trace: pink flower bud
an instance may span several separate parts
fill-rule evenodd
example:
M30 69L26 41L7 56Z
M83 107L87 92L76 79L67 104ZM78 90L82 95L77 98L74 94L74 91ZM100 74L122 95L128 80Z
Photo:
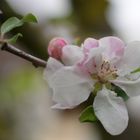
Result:
M50 56L56 59L61 60L62 52L62 48L66 45L68 44L67 41L62 38L55 38L51 40L48 47L48 52Z

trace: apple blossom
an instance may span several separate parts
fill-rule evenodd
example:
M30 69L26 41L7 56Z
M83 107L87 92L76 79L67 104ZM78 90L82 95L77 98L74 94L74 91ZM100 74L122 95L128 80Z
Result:
M116 37L105 37L98 40L91 38L87 38L84 42L81 47L71 45L67 45L62 48L61 62L56 59L51 57L48 59L47 66L44 72L44 76L48 83L48 84L52 91L53 95L53 100L56 104L52 108L64 109L68 109L73 108L83 102L87 100L90 94L96 90L96 95L93 102L93 108L96 116L102 124L106 130L108 132L113 135L117 135L123 132L126 128L128 124L128 113L123 98L118 96L116 92L111 89L112 86L115 85L119 87L125 91L129 97L134 96L140 95L139 89L140 83L140 73L134 73L134 71L140 67L139 59L140 61L140 42L136 41L130 43L126 46L120 39ZM97 90L96 87L97 83L101 88Z

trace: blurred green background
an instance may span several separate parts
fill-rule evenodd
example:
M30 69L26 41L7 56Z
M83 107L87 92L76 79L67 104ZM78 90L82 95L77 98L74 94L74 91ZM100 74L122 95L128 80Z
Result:
M51 95L44 80L42 75L43 69L41 68L35 68L28 62L9 53L0 51L0 140L75 140L133 140L131 139L140 140L140 134L139 132L140 128L140 97L130 99L127 103L130 119L128 128L125 132L118 136L111 136L103 129L101 125L97 123L93 124L80 124L78 121L78 117L82 107L69 111L61 111L51 110L52 101L51 100ZM32 13L38 17L38 24L25 24L23 27L15 29L9 34L6 36L11 36L20 31L24 37L19 39L15 46L47 61L48 55L46 50L48 42L54 37L60 36L65 38L72 43L78 40L80 44L86 37L93 37L98 39L104 36L114 35L123 39L126 43L133 40L140 40L140 14L140 2L137 0L116 0L61 0L19 0L0 0L0 24L8 18L12 16L22 17L24 15L28 13Z

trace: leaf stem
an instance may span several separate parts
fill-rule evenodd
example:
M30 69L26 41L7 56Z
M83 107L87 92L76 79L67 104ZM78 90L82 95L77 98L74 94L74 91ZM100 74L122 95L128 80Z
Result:
M1 47L0 47L2 51L6 51L11 53L24 59L30 62L36 67L46 67L46 61L45 61L41 59L31 55L13 46L5 42L0 41L0 43Z

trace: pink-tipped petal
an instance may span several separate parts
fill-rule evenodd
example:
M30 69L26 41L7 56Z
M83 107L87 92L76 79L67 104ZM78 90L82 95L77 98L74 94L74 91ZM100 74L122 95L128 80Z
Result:
M105 58L106 56L108 60L109 58L109 60L117 62L119 60L120 60L124 53L125 45L123 41L116 37L110 36L109 37L105 37L100 39L99 41L99 45L103 47L105 47L105 53L104 51Z
M98 48L91 49L89 53L85 55L82 61L78 63L78 65L81 69L87 73L92 74L97 72L100 65L101 65L102 61L102 55L101 55L104 49L105 48L100 47L96 47Z
M83 48L84 53L88 53L92 48L95 48L99 46L98 40L97 40L93 38L88 38L84 41Z

